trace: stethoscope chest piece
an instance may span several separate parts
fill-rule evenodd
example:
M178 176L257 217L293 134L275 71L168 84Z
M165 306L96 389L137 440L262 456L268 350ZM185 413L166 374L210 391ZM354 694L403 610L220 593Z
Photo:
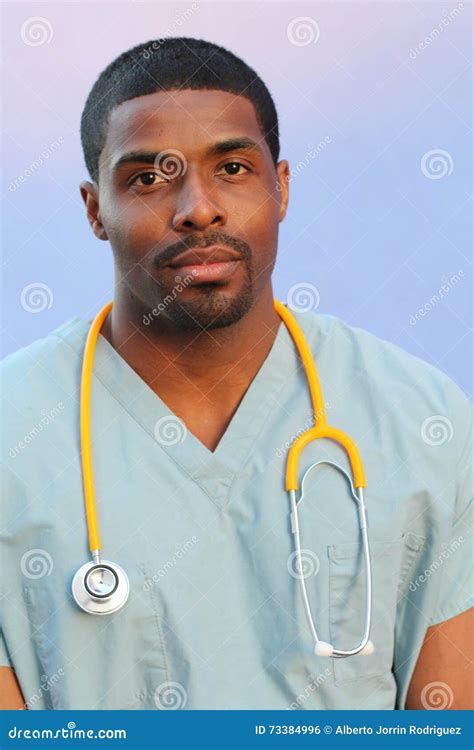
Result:
M89 614L104 615L118 611L127 601L129 594L129 582L126 573L118 564L105 560L98 562L89 562L81 566L76 573L72 582L72 594L79 607Z

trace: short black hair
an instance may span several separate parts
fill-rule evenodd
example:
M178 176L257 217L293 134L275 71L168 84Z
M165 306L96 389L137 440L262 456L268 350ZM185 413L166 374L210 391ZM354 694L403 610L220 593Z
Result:
M114 107L127 100L161 91L176 89L217 89L243 96L253 103L258 121L276 167L280 150L277 112L272 98L266 86L253 69L227 49L205 40L186 37L167 37L140 44L123 53L106 67L95 82L87 98L81 118L81 140L86 165L92 180L98 184L99 168L99 158L105 144L109 113Z

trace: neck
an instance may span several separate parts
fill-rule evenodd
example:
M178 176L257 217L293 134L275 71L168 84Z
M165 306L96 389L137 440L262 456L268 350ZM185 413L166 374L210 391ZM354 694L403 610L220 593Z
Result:
M239 321L227 327L207 330L183 330L175 328L160 316L152 320L149 325L144 325L142 310L131 304L130 296L116 291L113 308L103 325L101 333L140 377L172 408L177 407L177 414L184 399L192 399L195 405L216 408L220 405L227 411L240 400L266 358L272 346L281 320L274 309L272 287L268 284L250 311Z

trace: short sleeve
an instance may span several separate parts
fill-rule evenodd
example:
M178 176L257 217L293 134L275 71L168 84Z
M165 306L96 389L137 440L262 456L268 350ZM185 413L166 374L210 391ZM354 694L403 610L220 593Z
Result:
M463 451L456 467L456 491L455 508L451 527L445 536L438 558L439 562L439 576L437 576L437 600L428 625L436 625L457 615L472 607L474 603L473 588L473 477L472 467L473 449L472 408L467 404L470 414L469 428Z
M13 666L10 659L7 649L5 641L2 630L0 628L0 667L11 667Z

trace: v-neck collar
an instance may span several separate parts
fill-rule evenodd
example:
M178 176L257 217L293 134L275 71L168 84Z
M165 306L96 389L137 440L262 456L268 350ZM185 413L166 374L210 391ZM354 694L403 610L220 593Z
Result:
M215 451L211 452L195 435L191 433L165 403L146 383L121 356L105 337L99 334L96 346L93 367L94 377L98 379L134 420L146 431L157 447L157 452L163 450L185 475L195 481L219 507L225 505L235 476L240 472L251 454L255 442L273 411L279 411L280 392L296 376L300 368L300 363L291 337L284 323L281 322L269 353L249 386L232 418ZM81 357L90 325L77 316L60 328L56 333L74 348Z

